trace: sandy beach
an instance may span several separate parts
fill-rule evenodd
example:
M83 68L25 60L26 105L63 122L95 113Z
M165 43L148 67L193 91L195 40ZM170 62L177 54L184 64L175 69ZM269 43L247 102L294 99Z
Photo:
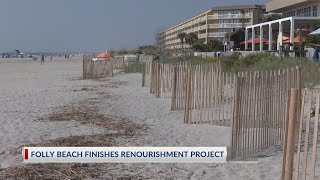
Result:
M42 65L37 61L30 61L0 60L0 179L31 179L48 177L65 179L72 178L105 179L119 178L126 179L224 179L232 180L263 179L280 179L282 162L282 149L277 146L270 147L267 151L251 158L258 160L252 163L232 162L225 164L104 164L76 165L72 164L58 165L22 165L21 160L21 147L26 145L69 146L198 146L206 147L229 146L229 128L210 125L189 125L183 124L183 111L170 111L170 99L156 99L149 92L149 88L141 88L141 74L122 74L118 71L113 78L106 78L95 80L82 80L82 60L74 58L68 60L53 60Z

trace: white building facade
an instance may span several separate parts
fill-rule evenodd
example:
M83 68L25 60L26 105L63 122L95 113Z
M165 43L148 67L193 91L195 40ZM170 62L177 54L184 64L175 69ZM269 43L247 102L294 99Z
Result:
M197 34L199 39L205 43L215 39L218 40L223 41L227 33L230 33L240 28L244 28L251 25L256 24L262 21L263 14L265 13L265 7L252 5L253 6L236 6L218 7L212 8L212 9L194 17L172 27L168 29L163 32L165 49L180 49L182 45L181 44L181 40L177 37L179 33L184 32L188 34L192 32Z

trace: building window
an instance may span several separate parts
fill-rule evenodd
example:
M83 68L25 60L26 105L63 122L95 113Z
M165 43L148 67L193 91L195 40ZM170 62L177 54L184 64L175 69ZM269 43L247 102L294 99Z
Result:
M299 16L311 16L311 7L308 7L300 10L301 12L300 11L301 15Z
M231 14L239 14L240 11L238 10L232 10Z
M291 17L295 16L295 11L289 11L291 12L284 13L284 17Z
M300 16L300 10L297 10L297 16Z
M306 8L297 10L297 16L311 16L311 7Z
M227 29L218 29L218 32L227 32Z
M301 9L299 11L298 9L297 16L303 17L301 16L304 16L304 11L305 10Z
M231 19L231 23L239 23L241 22L237 19L233 19L232 21Z
M315 6L313 6L313 16L315 17L319 16L317 14L317 5Z
M220 15L224 15L227 14L227 11L225 10L221 10L223 11L218 11L219 16Z
M228 20L219 20L219 24L222 24L229 23Z

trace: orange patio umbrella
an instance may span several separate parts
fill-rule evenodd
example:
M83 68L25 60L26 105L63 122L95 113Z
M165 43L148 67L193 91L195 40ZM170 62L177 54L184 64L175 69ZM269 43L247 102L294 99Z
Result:
M112 54L108 53L104 52L106 53L102 53L97 56L97 58L111 58L114 56Z
M294 43L299 43L299 37L295 37L294 39ZM284 44L289 44L290 43L290 39L286 39L288 40L284 40L283 43ZM303 37L301 37L301 43L305 42L305 38Z
M254 43L257 44L261 43L260 42L260 37L258 37L254 39ZM269 39L265 38L264 39L263 37L262 42L266 44L269 43ZM252 39L251 37L248 41L248 44L251 44L252 43ZM244 41L239 44L245 44L245 41ZM272 41L273 43L275 42L273 41Z

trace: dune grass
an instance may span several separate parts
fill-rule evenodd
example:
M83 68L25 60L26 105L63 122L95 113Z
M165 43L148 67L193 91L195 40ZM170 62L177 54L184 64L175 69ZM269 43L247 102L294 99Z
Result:
M231 72L252 71L278 70L280 69L295 68L296 66L300 66L302 70L302 80L305 87L312 87L320 83L320 67L318 64L314 64L311 60L304 58L299 58L289 57L281 59L270 54L264 53L260 53L262 54L250 55L239 60L234 62L233 62L232 66L226 67L226 70ZM223 64L226 66L226 63Z
M234 55L227 57L212 57L204 58L192 56L178 57L173 57L169 58L164 61L158 61L162 63L178 64L184 62L189 62L194 65L200 64L204 64L213 63L221 61L225 71L230 72L255 71L275 70L291 68L294 68L299 65L302 69L302 79L305 87L312 87L320 83L320 65L312 63L314 61L304 58L300 58L288 57L280 59L269 53L261 53L257 54L251 55L241 58L238 58L238 56ZM125 73L142 73L142 63L137 61L127 66L123 71Z

